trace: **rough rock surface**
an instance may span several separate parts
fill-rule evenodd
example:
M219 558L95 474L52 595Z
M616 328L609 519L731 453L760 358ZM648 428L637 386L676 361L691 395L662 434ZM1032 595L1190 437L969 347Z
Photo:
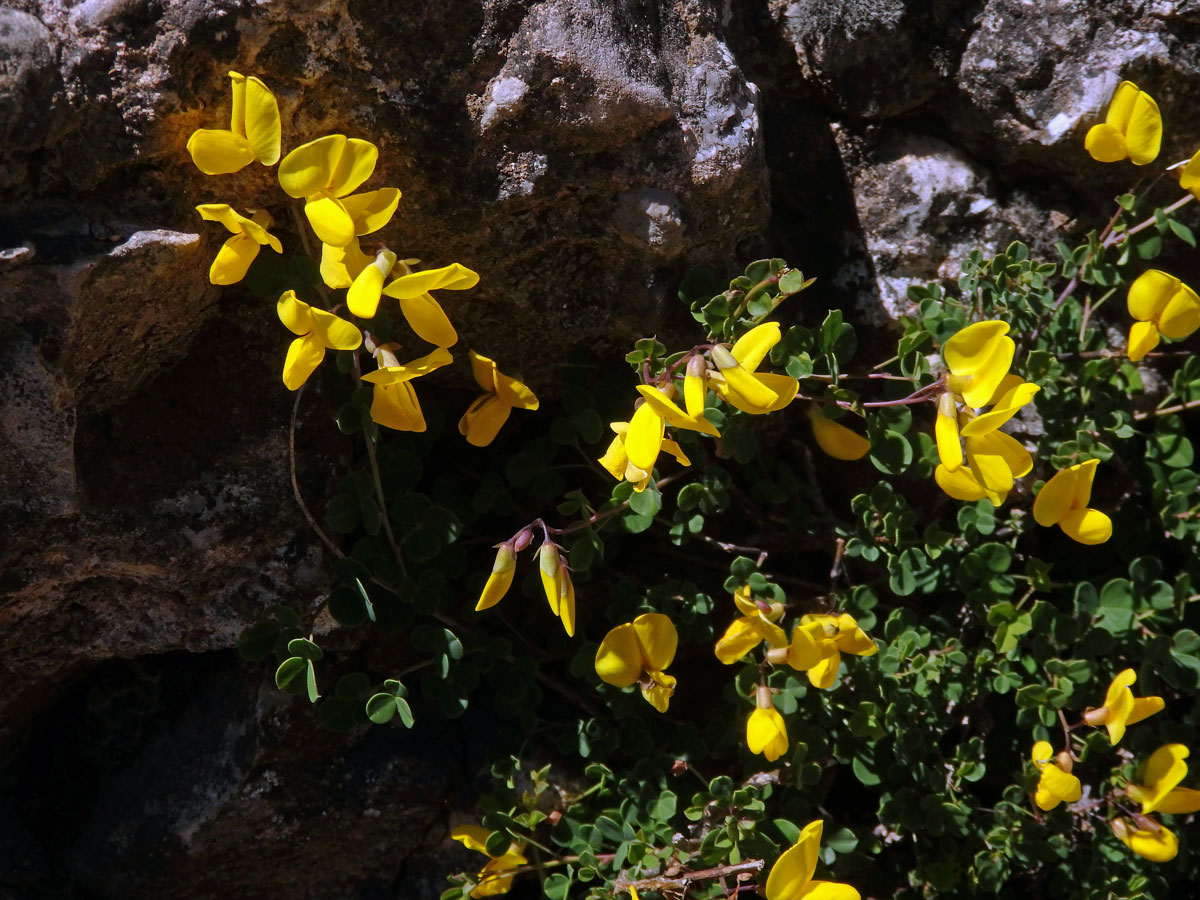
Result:
M314 736L302 711L291 711L231 649L238 633L272 602L302 607L322 593L327 562L294 506L286 463L290 400L277 381L286 336L269 309L243 289L215 290L203 273L225 234L193 213L195 203L227 200L248 208L274 200L273 174L255 164L237 175L206 179L182 154L187 135L228 117L228 68L264 76L280 98L287 149L332 130L374 139L382 152L372 186L395 184L405 192L396 219L379 237L403 256L464 263L484 274L479 288L449 301L466 344L497 355L551 393L554 361L576 346L610 352L636 337L680 327L677 281L695 263L722 272L757 255L781 255L819 278L807 304L843 307L882 329L904 310L908 283L953 276L963 254L1025 237L1040 251L1095 224L1129 172L1091 162L1079 146L1119 78L1131 77L1159 99L1168 125L1165 159L1190 155L1200 136L1200 5L1194 0L852 0L460 0L380 6L363 0L10 0L0 7L0 512L0 835L0 897L185 897L265 895L265 870L296 872L290 892L309 897L428 897L439 888L445 808L470 802L471 748L460 730L436 735L447 754L392 732ZM327 496L343 447L301 427L301 486L315 497ZM260 846L272 865L260 868L246 845Z

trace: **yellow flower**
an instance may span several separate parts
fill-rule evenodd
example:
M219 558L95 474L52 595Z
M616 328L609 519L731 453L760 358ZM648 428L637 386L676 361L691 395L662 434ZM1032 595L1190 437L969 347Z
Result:
M511 843L505 853L498 857L491 857L478 874L479 883L471 892L470 897L485 897L508 893L515 875L514 870L527 864L527 860L523 855L523 844ZM458 841L468 848L487 855L486 841L490 833L488 829L478 826L459 826L451 831L450 837Z
M320 267L322 279L329 288L334 289L349 288L364 268L372 263L372 258L363 252L357 237L343 247L336 247L322 242L322 253Z
M709 373L708 384L721 398L739 410L752 414L763 414L780 410L787 406L798 393L799 381L786 375L756 372L757 368L770 350L780 339L780 325L776 322L768 322L757 326L738 339L730 349L720 345L713 346L709 356L719 372Z
M752 599L748 585L737 589L732 597L742 616L732 622L714 647L715 654L722 663L730 664L739 660L752 651L765 639L773 648L784 648L788 642L786 634L776 623L782 616L784 611L780 603L770 604Z
M281 295L277 303L277 314L286 327L299 336L290 345L284 365L283 380L289 390L297 390L323 360L326 349L353 350L360 346L362 339L360 331L352 324L327 311L315 308L297 298L294 290L288 290Z
M1175 858L1178 852L1178 840L1174 834L1155 820L1145 816L1135 816L1131 818L1117 818L1110 824L1114 834L1137 855L1154 862L1167 862Z
M1073 802L1080 799L1082 793L1080 780L1070 772L1071 759L1064 753L1055 758L1050 742L1038 740L1033 747L1031 755L1032 761L1041 772L1035 795L1035 801L1038 807L1047 811L1053 809L1063 802Z
M258 77L247 77L230 70L233 97L230 130L200 129L192 134L187 144L187 149L197 167L207 175L229 174L238 171L256 159L265 166L272 166L279 160L281 144L281 125L277 103L273 94Z
M1127 355L1131 361L1139 361L1159 344L1161 337L1176 339L1185 338L1200 328L1200 296L1179 279L1161 270L1150 269L1138 277L1130 286L1127 298L1127 306L1132 317L1137 320L1130 330Z
M1179 173L1179 182L1181 187L1200 199L1200 150L1198 150Z
M1164 700L1157 696L1135 698L1129 687L1136 682L1136 674L1132 668L1127 668L1118 673L1108 687L1103 705L1099 708L1089 708L1084 714L1083 719L1090 725L1096 726L1103 725L1107 728L1111 745L1115 745L1122 739L1127 726L1140 721L1164 709Z
M627 422L611 422L610 427L616 434L603 456L597 460L616 479L631 481L635 492L642 492L648 486L652 472L635 467L629 460L625 447L626 436L631 424ZM663 438L659 449L672 455L681 465L690 466L690 460L675 441Z
M821 655L820 661L807 669L808 678L813 685L823 690L833 686L838 672L843 652L861 656L870 656L878 652L878 647L860 627L851 615L843 613L838 615L806 615L801 618L801 626L813 637Z
M573 636L575 629L575 593L568 569L563 565L558 548L548 541L543 543L539 549L539 572L546 597L553 613L559 617L568 636Z
M497 545L497 552L492 571L489 576L474 611L485 610L497 604L505 595L511 586L515 573L515 556L512 542L505 542Z
M1158 748L1149 759L1142 777L1144 784L1129 784L1126 789L1130 797L1141 804L1143 816L1152 812L1181 814L1200 811L1200 790L1176 787L1187 774L1187 766L1184 761L1189 755L1189 749L1183 744L1173 743Z
M821 450L833 458L848 461L858 460L870 451L870 441L836 421L825 417L819 407L810 405L807 413L817 443Z
M1032 457L1018 441L998 429L1030 401L1039 388L1008 372L1016 346L1007 335L1010 326L1001 321L991 320L967 326L951 337L943 347L943 358L949 370L946 392L939 399L935 425L935 437L940 463L935 472L935 482L952 498L969 501L987 498L996 506L1002 505L1015 480L1032 470Z
M1088 545L1103 543L1111 537L1112 525L1110 518L1104 513L1088 507L1093 482L1098 460L1093 459L1061 470L1045 483L1035 499L1032 511L1037 524L1047 527L1057 524L1067 535L1078 542Z
M595 668L598 675L604 682L622 688L638 683L644 699L661 712L666 712L677 680L664 672L674 658L678 641L677 631L669 617L658 613L648 613L639 616L631 623L621 624L610 630L601 643L595 658Z
M294 149L280 162L278 176L281 187L290 197L306 199L305 213L317 237L324 243L339 247L348 246L355 238L379 230L391 219L401 195L397 188L386 188L350 196L373 172L379 154L375 145L367 141L335 134L323 137Z
M456 263L437 269L414 272L408 267L419 260L398 260L392 251L384 249L355 276L347 295L347 306L354 315L364 319L375 316L381 297L385 295L397 299L402 313L412 329L422 339L441 347L452 347L458 340L457 334L441 306L428 291L440 289L463 290L474 287L479 281L479 275L472 270ZM385 287L384 280L395 268L400 274Z
M474 401L460 420L458 428L470 444L481 447L489 445L505 422L514 408L537 410L539 405L538 398L528 387L516 379L501 373L494 361L471 350L469 355L475 380L487 392Z
M273 221L266 210L251 210L251 218L238 214L229 204L202 204L195 208L204 220L220 222L232 235L225 242L212 263L209 274L211 284L228 285L236 283L242 279L263 245L269 246L277 253L282 253L282 246L279 240L267 231Z
M796 843L782 854L771 869L766 882L765 893L767 900L860 900L860 893L848 884L814 880L813 876L819 856L823 822L817 819L803 829Z
M376 352L381 363L379 368L362 376L362 381L375 385L370 413L375 422L386 427L401 431L422 432L426 430L426 423L411 381L450 363L452 355L441 347L428 354L402 365L398 362L391 348L396 345L384 345Z
M808 671L822 662L829 655L825 652L827 643L824 622L817 621L804 625L796 625L793 630L792 639L786 647L772 647L767 652L767 660L773 664L779 665L786 664L798 671ZM836 643L832 646L836 649Z
M756 708L747 720L747 747L753 753L764 755L769 762L773 762L788 750L789 744L785 723L779 712L775 709L769 687L759 686L756 697Z
M1162 137L1162 119L1156 102L1132 82L1123 81L1118 86L1109 105L1104 123L1093 125L1085 137L1085 148L1094 159L1103 162L1117 162L1128 158L1136 165L1147 165L1158 156Z

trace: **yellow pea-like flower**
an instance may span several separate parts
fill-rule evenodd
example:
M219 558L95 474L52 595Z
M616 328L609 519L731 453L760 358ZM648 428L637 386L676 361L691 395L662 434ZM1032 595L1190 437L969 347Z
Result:
M778 322L768 322L756 326L736 341L730 349L718 344L710 350L710 357L718 372L709 374L708 385L724 400L741 411L756 415L777 411L787 406L796 396L799 386L798 380L785 375L757 372L757 368L770 350L781 338Z
M769 762L773 762L788 751L789 743L785 722L779 712L775 709L769 687L759 686L756 697L756 707L747 721L747 747L753 753L764 755Z
M966 326L948 339L942 349L942 358L950 372L947 381L949 391L962 397L966 405L973 408L985 407L993 398L1008 372L1015 354L1015 343L1007 335L1010 326L1003 321L987 320Z
M842 883L813 880L819 856L823 824L823 820L816 820L803 828L796 843L782 854L774 864L767 878L765 893L767 900L861 900L861 895L853 886Z
M361 346L362 336L357 327L329 312L313 307L297 298L294 290L288 290L281 295L277 303L277 314L287 328L299 336L290 345L284 365L283 380L290 391L298 389L323 360L326 349L353 350Z
M1104 725L1108 731L1110 743L1115 746L1124 735L1127 726L1140 721L1162 710L1165 704L1162 697L1156 696L1135 698L1130 688L1136 681L1136 673L1131 667L1117 673L1107 689L1103 705L1098 708L1090 708L1084 712L1084 721L1093 726Z
M1183 339L1200 328L1200 298L1193 289L1174 276L1157 269L1150 269L1140 275L1130 286L1127 298L1127 307L1135 322L1130 331L1127 354L1131 361L1139 361L1159 344L1160 338Z
M489 445L494 439L513 409L538 410L539 402L533 391L516 379L501 373L494 361L471 350L469 356L475 381L487 392L475 400L460 420L458 428L470 444L481 447Z
M255 160L268 167L279 161L281 149L281 124L277 102L273 94L260 79L230 71L232 94L231 124L229 129L199 129L192 134L187 144L187 149L197 167L207 175L216 175L236 172Z
M1136 165L1145 165L1153 162L1160 150L1163 130L1161 114L1155 100L1131 82L1123 81L1118 86L1107 109L1105 122L1092 126L1085 138L1085 148L1094 159L1101 162L1117 162L1128 158Z
M539 572L546 597L553 613L559 617L568 636L573 636L575 629L575 593L568 569L563 565L558 548L549 542L544 542L539 549Z
M1098 460L1093 459L1061 470L1045 483L1035 499L1032 510L1035 521L1044 527L1058 525L1070 538L1086 545L1102 544L1112 536L1112 520L1101 511L1088 507Z
M601 643L595 658L595 668L599 677L608 684L623 688L638 683L645 700L661 712L666 712L677 681L664 671L673 660L678 644L677 630L669 617L658 613L648 613L639 616L630 623L621 624L610 630Z
M427 426L413 386L412 381L452 362L452 355L443 348L438 348L432 352L402 365L398 362L390 348L396 345L388 345L379 349L381 364L379 368L362 376L363 381L374 385L373 399L370 414L375 423L400 431L424 432Z
M633 484L633 490L640 493L646 489L651 478L651 472L638 468L630 462L625 448L626 436L630 426L630 422L611 422L610 427L616 434L603 455L597 461L618 480L627 480ZM660 445L660 452L669 452L682 466L690 466L691 462L677 442L664 438Z
M1041 772L1035 795L1035 801L1039 808L1047 811L1053 809L1063 802L1074 802L1082 797L1082 788L1079 779L1069 772L1070 760L1065 754L1056 757L1049 742L1045 741L1037 741L1032 748L1031 757L1035 767Z
M509 541L499 544L492 571L489 576L475 608L476 612L488 609L500 602L511 586L515 573L515 555L513 546Z
M803 616L800 623L813 638L821 655L820 661L807 669L807 675L811 684L821 689L828 689L833 686L840 666L842 652L866 657L878 653L878 647L849 614L843 613L835 616L820 614Z
M275 253L282 253L281 242L266 230L272 226L272 220L267 210L253 210L250 218L237 213L229 204L202 204L195 208L204 220L220 222L232 235L225 242L211 265L209 275L211 284L228 285L240 282L258 254L261 246L270 246Z
M1153 862L1167 862L1175 858L1178 852L1178 839L1172 832L1152 818L1144 816L1136 816L1132 818L1118 818L1112 821L1111 826L1113 833L1134 853Z
M749 586L743 586L734 592L734 602L742 616L732 622L714 646L715 655L722 663L731 664L741 659L765 641L773 648L785 648L788 644L786 633L776 623L782 616L784 611L781 604L768 604L751 598Z
M389 222L402 195L398 189L390 187L355 195L351 193L373 174L379 151L371 142L334 133L295 148L279 163L278 176L281 187L291 197L305 199L305 214L317 237L324 243L339 247L346 247L357 237L377 231Z
M852 461L860 459L870 451L870 441L838 422L823 415L819 407L809 405L807 413L817 443L821 450L833 458L846 461Z
M489 856L489 860L478 873L479 883L471 892L470 896L477 898L504 894L510 890L515 874L515 870L527 864L527 860L523 855L524 844L514 842L510 844L505 853L498 857ZM470 849L487 855L486 842L490 834L489 830L480 826L460 826L450 831L450 837Z
M1176 787L1187 774L1187 766L1184 760L1191 754L1184 744L1172 743L1158 748L1149 758L1142 776L1142 783L1128 785L1126 789L1130 797L1141 804L1143 816L1152 812L1180 814L1200 811L1200 790Z

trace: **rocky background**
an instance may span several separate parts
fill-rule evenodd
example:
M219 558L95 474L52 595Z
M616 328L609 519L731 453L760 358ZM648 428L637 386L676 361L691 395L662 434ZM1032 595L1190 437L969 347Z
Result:
M233 649L238 633L272 602L304 608L322 594L326 561L293 502L286 461L291 398L277 381L287 335L258 300L207 284L204 273L225 232L197 220L195 203L272 200L272 174L255 165L232 177L205 178L182 150L195 127L226 127L229 68L262 76L280 97L286 149L333 130L376 140L382 159L371 186L399 185L405 198L383 238L403 255L468 264L484 276L479 289L448 301L466 344L502 357L540 392L553 393L553 362L578 349L611 356L633 338L684 326L674 287L694 264L727 274L756 256L781 256L820 280L804 301L886 331L912 282L954 277L967 250L997 250L1019 235L1052 259L1052 242L1099 226L1131 170L1092 163L1081 144L1120 79L1129 77L1158 99L1168 125L1163 160L1186 158L1200 141L1200 2L1192 0L623 0L5 0L0 7L0 843L0 898L144 898L240 897L399 898L437 896L445 869L478 864L446 846L446 825L470 805L481 761L471 757L472 720L344 735L314 729L310 712L267 687L263 668L242 663ZM320 497L345 452L321 421L301 426L302 483Z

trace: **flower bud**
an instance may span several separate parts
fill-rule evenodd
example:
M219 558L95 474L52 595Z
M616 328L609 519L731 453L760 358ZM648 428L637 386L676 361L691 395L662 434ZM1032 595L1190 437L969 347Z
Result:
M514 552L520 552L527 548L531 542L533 537L533 532L531 528L527 527L519 532L511 541Z

